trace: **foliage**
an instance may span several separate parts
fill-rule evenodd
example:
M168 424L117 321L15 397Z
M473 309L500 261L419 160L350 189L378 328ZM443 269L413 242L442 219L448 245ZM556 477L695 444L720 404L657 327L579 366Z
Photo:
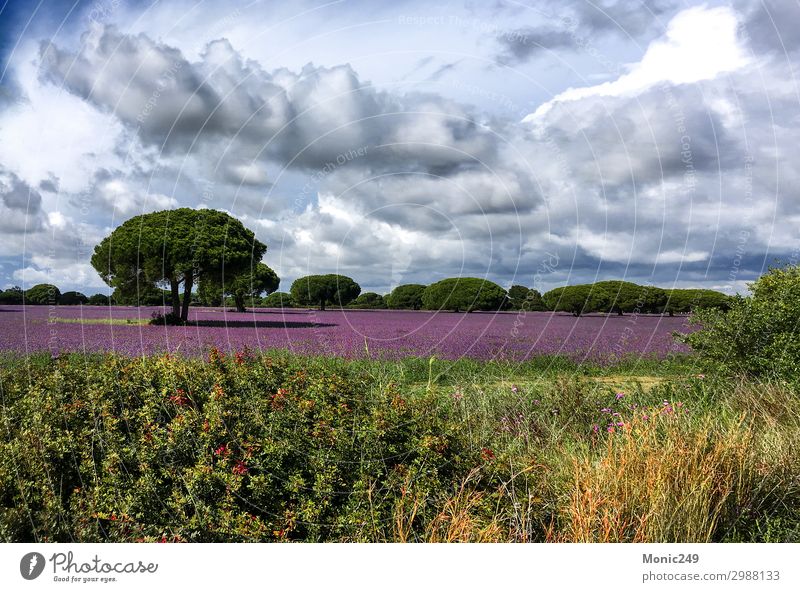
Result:
M419 284L406 284L397 286L386 298L387 307L391 309L402 309L419 310L422 306L422 295L426 286Z
M50 355L0 359L0 383L4 404L0 410L0 540L9 542L260 541L453 541L800 542L800 398L795 387L785 382L730 381L713 375L692 377L690 359L676 365L629 363L612 369L578 366L568 360L534 360L524 363L408 359L398 362L299 357L278 352L256 356L246 351L226 355L213 349L207 359L68 355L54 360ZM658 376L627 376L631 372L656 372Z
M546 310L541 294L538 290L532 289L519 285L512 285L508 292L508 306L511 310L536 311L542 311Z
M432 284L425 289L422 296L423 306L429 310L446 310L470 312L478 310L500 310L506 302L506 291L498 285L490 281L478 278L466 277L462 278L449 278Z
M263 298L261 304L262 306L268 308L291 308L296 306L290 294L285 292L274 292Z
M86 304L88 303L88 299L83 293L75 291L69 291L61 294L59 301L59 305L73 305Z
M731 301L731 297L716 291L701 289L672 289L666 290L667 300L664 306L664 311L671 315L676 314L689 313L698 308L717 308L725 311L730 305Z
M367 292L359 295L349 306L353 308L366 309L386 309L387 307L383 297L375 292Z
M25 304L40 305L54 305L58 304L61 296L60 290L55 286L51 284L39 284L32 287L24 292L24 300Z
M95 306L106 306L110 304L110 300L109 297L103 294L98 293L93 295L88 298L87 304Z
M198 282L207 281L218 284L232 282L238 275L249 270L253 262L259 262L267 247L256 239L253 232L245 228L239 221L225 213L214 210L181 208L136 216L126 221L95 247L91 263L108 285L116 289L120 300L135 298L145 285L150 288L168 284L173 313L186 322L193 286ZM183 286L183 301L180 300L180 286Z
M601 290L592 290L592 286L588 284L580 284L582 285L566 286L553 289L543 295L543 301L549 310L568 312L576 316L599 310L607 300L607 295Z
M256 263L254 268L238 276L229 284L224 287L225 294L230 294L238 312L245 312L245 305L258 306L258 298L265 293L270 294L279 288L281 280L273 270L262 263ZM204 282L200 285L205 289L203 296L206 301L221 302L222 287L217 287L211 282ZM219 304L209 304L209 306L219 306ZM219 295L211 296L212 291Z
M701 329L683 338L708 362L731 373L743 373L753 375L773 375L795 378L800 377L800 274L800 266L787 266L780 268L774 268L749 285L753 296L728 298L724 308L699 308L694 311L692 319Z
M360 287L354 280L346 276L334 274L304 276L294 281L290 289L292 299L298 304L308 306L318 305L323 311L328 304L341 307L347 305L359 295Z
M11 305L23 304L24 295L22 290L19 286L15 286L4 291L0 292L0 304Z
M468 450L453 407L426 396L410 400L393 384L379 390L359 372L338 363L317 364L305 359L255 358L245 351L229 357L213 349L208 360L189 361L168 357L137 359L108 356L87 360L77 356L31 362L28 373L2 371L3 401L0 424L5 434L0 449L0 539L7 541L199 541L346 540L372 530L389 528L405 482L412 481L415 495L443 495L456 475L477 462L477 454Z

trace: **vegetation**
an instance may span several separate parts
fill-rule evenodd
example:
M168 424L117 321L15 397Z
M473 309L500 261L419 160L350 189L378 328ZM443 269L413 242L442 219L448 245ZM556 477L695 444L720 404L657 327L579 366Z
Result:
M398 286L386 297L386 303L389 309L403 309L418 310L423 306L422 296L426 286L419 284L407 284Z
M312 275L300 278L293 282L290 291L293 301L301 305L310 306L318 305L321 310L325 310L326 305L331 305L342 307L353 301L360 294L360 286L352 279L346 276L333 274L325 275Z
M711 367L718 368L730 374L743 374L752 376L791 379L800 378L800 280L800 266L788 266L773 269L748 286L753 296L728 299L725 308L700 308L693 317L700 330L684 338Z
M624 363L614 368L594 368L554 357L521 364L406 359L402 363L297 357L283 353L225 355L212 350L207 360L169 357L67 356L6 357L0 364L0 385L5 403L0 411L0 539L10 542L161 541L457 541L800 542L800 400L797 383L694 376L691 359Z
M14 305L23 304L24 298L23 290L18 285L0 292L0 304L7 305Z
M61 294L59 302L60 305L77 305L88 304L89 299L81 292L73 291L69 291Z
M126 221L96 247L90 262L106 283L115 289L115 294L123 298L137 298L143 289L156 290L163 285L169 287L169 301L172 306L171 318L186 323L193 286L199 282L220 285L231 283L240 275L249 271L254 262L259 262L267 247L236 219L223 212L210 209L199 210L181 208L137 216ZM184 292L182 302L180 296L181 286Z
M513 285L508 291L507 307L512 310L531 311L542 311L546 310L542 296L538 290L532 289L519 285Z
M634 283L615 280L598 282L591 284L581 284L562 287L551 290L543 295L544 306L549 310L569 312L576 316L593 312L615 313L662 314L666 312L671 316L676 313L688 313L698 308L714 307L723 309L728 306L731 297L716 291L696 289L679 289L667 290L652 286L638 285Z
M349 306L352 308L365 309L386 309L387 307L384 297L374 292L361 293Z
M261 301L261 306L268 308L291 308L296 306L296 304L289 293L283 292L275 292L270 294Z
M55 286L51 284L39 284L32 287L24 292L24 301L26 304L41 305L56 305L59 303L61 296L60 290Z
M471 312L476 310L493 311L500 310L505 304L507 295L505 290L495 283L483 279L465 277L467 278L449 278L432 284L425 289L422 295L423 307L429 310L446 310Z

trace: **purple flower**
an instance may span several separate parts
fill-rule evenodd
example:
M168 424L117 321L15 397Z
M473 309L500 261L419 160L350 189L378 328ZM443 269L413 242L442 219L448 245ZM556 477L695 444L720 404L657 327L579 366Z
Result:
M607 408L602 408L600 411L603 413L612 413L613 410L611 408L605 407Z
M620 400L621 399L625 396L623 392L617 392L615 396L616 400Z

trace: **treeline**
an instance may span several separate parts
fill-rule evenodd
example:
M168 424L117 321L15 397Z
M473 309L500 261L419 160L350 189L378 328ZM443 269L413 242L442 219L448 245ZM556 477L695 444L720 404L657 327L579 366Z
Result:
M21 304L44 305L109 305L110 301L108 296L101 294L96 294L89 297L80 292L74 291L61 292L54 284L38 284L25 291L17 285L0 293L0 304L13 305Z
M612 280L557 288L545 293L542 297L547 310L568 312L576 316L596 312L621 315L625 313L668 314L670 315L688 313L697 308L719 308L725 310L730 306L731 297L720 292L704 289L666 289L653 286L640 285L629 282Z
M256 272L247 278L254 284L237 286L225 291L201 286L192 295L190 304L205 306L231 306L243 312L246 307L261 308L286 308L316 306L323 310L327 307L361 309L426 310L448 310L459 312L516 310L521 311L551 311L568 312L576 316L590 313L625 314L686 314L697 308L729 309L731 297L716 291L704 289L667 289L615 280L561 287L545 293L516 284L507 291L493 282L478 278L449 278L430 285L404 284L383 295L373 292L362 293L359 284L349 277L335 274L305 276L294 281L289 292L276 292L280 279L265 265L264 276L254 289ZM117 289L110 297L102 294L88 296L76 291L62 292L53 284L40 284L24 291L16 286L0 293L0 304L161 306L170 302L171 291L147 286L136 294L125 295Z

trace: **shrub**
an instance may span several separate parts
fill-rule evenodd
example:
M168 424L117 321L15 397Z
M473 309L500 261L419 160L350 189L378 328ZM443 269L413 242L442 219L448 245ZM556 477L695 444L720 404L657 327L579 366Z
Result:
M290 289L292 299L299 304L308 306L318 305L323 311L328 304L341 307L347 305L359 295L361 288L353 279L346 276L334 274L313 275L300 278L294 281Z
M468 277L464 278L450 278L435 283L427 287L423 292L422 299L425 308L431 310L446 310L471 312L478 310L500 310L506 302L507 292L498 285L488 280Z
M726 303L728 310L717 308L695 309L692 319L701 329L683 338L705 359L727 372L754 375L772 375L795 378L800 377L800 271L800 267L789 266L781 268L774 268L749 285L753 296L729 298Z
M419 284L406 284L397 286L388 296L386 299L387 306L392 309L404 309L419 310L422 306L422 295L426 286Z
M134 359L115 356L42 358L25 362L25 373L5 366L0 375L4 400L0 420L4 436L0 445L0 539L6 541L181 541L218 542L288 540L349 540L387 536L404 495L412 493L425 501L416 519L433 519L428 504L452 491L449 486L477 462L477 455L466 449L462 429L452 407L426 397L408 399L392 384L377 389L356 367L301 358L256 357L243 351L229 357L213 349L208 360L185 360L170 356Z

